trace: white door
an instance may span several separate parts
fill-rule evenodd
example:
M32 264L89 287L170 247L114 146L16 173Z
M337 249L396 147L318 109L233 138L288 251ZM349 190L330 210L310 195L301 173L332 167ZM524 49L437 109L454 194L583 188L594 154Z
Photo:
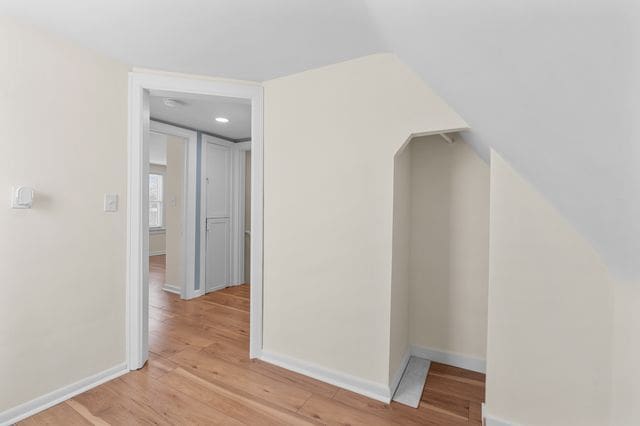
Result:
M207 229L207 248L206 283L206 292L214 291L228 286L230 282L230 273L229 269L230 259L230 249L229 245L230 237L230 224L228 218L208 218L206 223Z
M232 152L230 147L215 144L207 142L206 147L206 273L205 277L206 283L205 291L208 292L223 288L230 284L231 239L230 232L231 212Z

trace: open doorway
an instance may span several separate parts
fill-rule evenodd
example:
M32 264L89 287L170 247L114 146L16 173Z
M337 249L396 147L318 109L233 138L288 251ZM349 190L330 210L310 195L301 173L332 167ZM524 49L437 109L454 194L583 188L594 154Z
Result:
M244 357L259 357L262 341L262 90L259 86L188 79L162 75L131 73L130 104L131 125L129 167L129 229L127 338L129 369L140 369L150 356L171 356L189 346L205 347L216 344L215 337L223 335L235 341L237 350L244 350Z
M149 219L149 279L150 291L160 290L184 296L187 279L186 271L186 229L187 206L186 202L188 177L187 150L189 139L180 135L185 129L152 120L150 124L149 147L148 203ZM162 271L162 280L157 274Z
M245 99L151 90L149 94L150 125L149 146L149 183L148 200L149 222L149 346L150 356L176 361L190 356L207 357L207 351L218 356L221 348L236 360L248 359L249 353L250 286L245 278L245 242L245 232L250 214L246 211L245 192L251 188L245 177L246 156L251 147L251 102ZM198 212L188 210L186 202L189 175L199 175L199 189L196 182L195 200L200 206L200 219L195 221L200 233L200 243L196 250L200 263L195 268L200 278L189 282L187 267L186 218ZM194 165L187 162L189 138L184 136L190 131L199 155Z

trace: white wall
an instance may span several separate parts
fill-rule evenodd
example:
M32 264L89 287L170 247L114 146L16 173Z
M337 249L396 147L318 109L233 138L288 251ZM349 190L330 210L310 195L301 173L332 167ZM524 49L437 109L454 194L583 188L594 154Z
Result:
M411 220L411 181L412 143L409 143L395 155L394 162L393 191L393 227L392 264L390 318L390 339L389 378L390 384L394 387L401 376L404 368L403 362L409 350L409 344L410 320L409 316L410 296L410 258L412 225Z
M640 424L640 362L640 338L640 282L616 280L612 282L613 289L613 343L612 347L613 357L611 398L612 408L612 425L621 426L634 426Z
M491 415L524 425L609 425L612 353L613 285L608 272L599 256L585 239L572 228L558 212L496 153L492 151L491 166L490 260L486 406Z
M284 355L387 387L389 378L392 227L393 221L393 156L412 133L466 127L465 123L394 55L379 54L265 82L264 237L264 351Z
M185 155L186 141L181 137L167 136L167 163L165 179L165 216L166 238L166 265L165 280L166 284L180 288L184 285L184 233L183 229L184 223L184 189Z
M162 231L151 231L149 235L149 254L150 256L166 254L166 233L163 229Z
M439 135L413 139L411 143L411 213L410 310L410 341L412 345L483 360L486 356L488 265L489 261L489 166L462 139L449 145Z
M161 166L166 166L167 162L167 136L163 134L154 132L150 132L149 147L149 162L156 165Z
M2 290L0 303L0 412L49 392L125 362L125 274L127 127L127 67L45 33L3 18L0 23L0 193L4 198L0 206L0 283ZM11 185L29 185L36 189L36 199L31 210L12 210L8 208ZM114 213L103 213L103 196L105 192L119 193L119 210Z

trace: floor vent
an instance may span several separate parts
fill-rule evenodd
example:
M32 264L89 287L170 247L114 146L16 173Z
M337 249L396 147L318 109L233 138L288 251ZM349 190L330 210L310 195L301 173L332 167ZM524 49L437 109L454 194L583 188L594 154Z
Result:
M409 361L400 381L397 389L392 399L393 401L415 408L417 408L421 399L429 368L431 363L429 360L412 356Z

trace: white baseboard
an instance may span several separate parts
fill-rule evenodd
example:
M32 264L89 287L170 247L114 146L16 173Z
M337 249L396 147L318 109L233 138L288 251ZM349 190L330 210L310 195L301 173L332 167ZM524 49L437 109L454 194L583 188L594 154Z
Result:
M204 290L204 294L205 294L217 291L222 290L228 287L231 287L231 285L223 285L215 287L214 287L210 289L206 289Z
M486 415L484 418L484 425L487 426L517 426L516 424L508 422L504 420L494 417L490 415Z
M122 375L129 372L126 363L122 363L69 385L63 387L0 413L0 425L10 425L33 415L88 390Z
M411 355L410 348L407 348L403 357L400 365L396 371L389 385L390 395L392 399L397 389L408 364Z
M188 300L203 296L204 294L205 296L205 292L203 289L199 289L199 290L194 291L186 296L184 300Z
M448 352L412 345L411 348L411 355L437 362L477 372L484 373L486 372L486 361L483 359L472 357L455 353Z
M263 350L259 358L264 361L281 367L313 378L368 397L385 403L389 403L391 399L389 388L381 384L361 379L348 374L331 370L319 365L299 360L283 355L273 353Z
M486 404L482 402L482 417L484 420L484 426L518 426L517 424L498 418L487 413Z
M166 251L162 250L164 251L159 251L149 252L149 256L155 256L162 255L166 255Z
M171 284L165 283L162 288L165 291L173 293L180 295L181 294L181 290L179 286L176 286Z

